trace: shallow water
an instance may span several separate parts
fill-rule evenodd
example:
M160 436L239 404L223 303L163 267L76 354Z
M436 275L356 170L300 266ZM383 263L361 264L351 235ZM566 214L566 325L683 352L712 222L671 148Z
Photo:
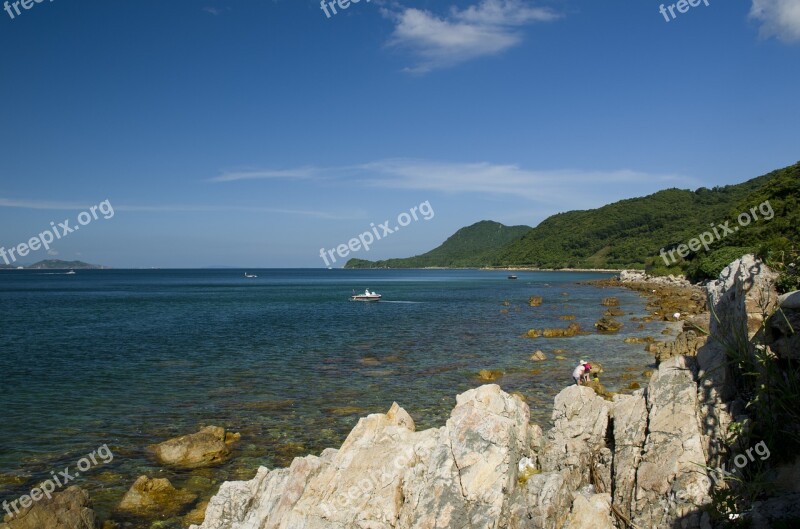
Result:
M426 270L247 270L259 278L245 279L239 270L78 271L73 277L33 270L0 272L0 411L0 501L15 499L42 479L107 443L115 459L88 470L73 482L89 489L98 512L105 517L138 475L164 476L207 497L222 480L250 478L258 466L286 466L292 457L339 446L360 415L386 411L395 400L411 414L420 429L443 425L459 393L483 383L475 377L480 369L502 369L506 374L496 382L507 391L518 391L527 397L533 420L546 425L555 393L571 382L570 373L580 357L601 362L607 371L601 379L609 389L619 389L632 381L621 377L631 365L642 367L627 373L642 382L641 371L653 360L640 344L623 344L625 336L659 336L664 324L650 323L641 331L629 316L645 314L645 299L627 290L594 288L576 282L609 276L597 273L515 272L519 280L507 280L507 272ZM219 468L188 472L165 471L152 463L145 450L146 445L197 430L207 424L220 425L243 435L232 460ZM599 301L610 294L620 298L625 326L619 334L531 340L521 336L530 328L567 326L558 316L570 314L589 332L605 310ZM347 296L368 287L384 295L385 303L352 303ZM529 308L527 301L530 295L543 295L543 306ZM539 348L549 357L541 363L528 359ZM556 360L553 349L566 349L565 360Z

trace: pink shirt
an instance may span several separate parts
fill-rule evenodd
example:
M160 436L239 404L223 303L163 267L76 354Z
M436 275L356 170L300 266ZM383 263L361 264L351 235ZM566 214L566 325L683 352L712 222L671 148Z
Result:
M581 365L577 366L573 372L573 378L579 378L585 373L586 369L582 363Z

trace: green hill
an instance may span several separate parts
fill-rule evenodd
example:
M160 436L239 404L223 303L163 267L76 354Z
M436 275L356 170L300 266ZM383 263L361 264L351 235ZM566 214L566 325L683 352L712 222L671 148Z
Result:
M695 279L714 277L724 265L745 253L755 252L767 257L770 252L790 250L798 245L798 198L800 194L800 163L739 184L693 191L670 189L645 197L620 201L594 210L570 212L552 216L498 253L491 264L501 266L529 266L545 268L645 268L654 273L670 271L686 272ZM704 246L695 251L684 249L685 258L681 258L674 250L707 232L707 240L713 239L707 252ZM740 226L737 218L744 213L751 217L749 224ZM660 254L661 248L672 252L674 259L665 259ZM734 233L730 234L719 226L726 223ZM770 221L758 209L761 204ZM754 206L757 220L752 220Z
M754 252L774 262L788 262L796 258L800 242L800 163L735 185L694 190L667 189L645 197L624 200L592 210L572 211L551 216L531 230L523 226L507 227L495 222L484 221L460 230L438 248L416 257L373 262L353 259L346 264L347 268L472 267L591 268L645 268L652 273L684 272L694 279L713 277L729 262L745 253ZM684 247L704 233L713 239L706 248L688 249ZM741 225L737 219L745 212L752 218L747 225ZM659 252L662 248L676 259L664 259ZM727 222L732 232L728 233L719 226ZM685 257L680 257L677 252L681 247ZM752 220L753 210L758 220Z
M359 259L351 259L346 263L345 268L414 268L437 267L479 267L490 261L497 252L511 242L520 238L532 228L528 226L506 226L500 223L491 221L482 221L459 230L438 247L424 254L408 258L391 259L380 261L370 261Z
M711 245L709 252L702 251L691 257L684 267L690 277L697 279L714 278L722 268L734 259L746 253L756 253L778 269L796 260L800 249L800 163L775 171L765 176L768 182L749 193L731 208L723 220L731 220L730 227L739 229ZM748 225L741 225L738 219L746 214L749 219L741 218Z

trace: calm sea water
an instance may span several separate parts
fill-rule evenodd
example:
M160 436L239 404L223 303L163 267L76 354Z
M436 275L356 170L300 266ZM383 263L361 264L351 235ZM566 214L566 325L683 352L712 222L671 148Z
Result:
M566 327L560 316L570 314L588 331L602 314L601 298L615 294L629 315L644 315L645 301L633 292L580 285L578 281L601 278L609 274L520 272L516 281L507 280L505 272L424 270L248 270L259 278L245 279L243 270L78 271L76 275L29 270L0 272L0 501L14 499L44 478L105 443L114 451L114 461L85 472L75 483L88 488L101 515L107 515L137 475L164 476L207 497L222 480L251 478L258 466L285 466L292 457L339 446L360 415L386 411L394 400L409 411L420 429L443 425L459 393L482 383L475 376L480 369L502 369L506 374L497 382L507 391L518 391L527 397L535 421L547 422L555 393L571 382L570 372L581 356L602 363L606 370L603 382L612 390L629 384L624 371L637 377L652 358L640 345L622 343L625 336L658 336L664 324L652 323L643 331L625 315L621 334L533 340L521 337L531 327ZM221 467L190 472L168 472L153 464L145 451L146 445L197 430L207 424L220 425L243 434L233 459ZM366 287L384 295L381 303L350 303L347 296ZM549 358L535 364L528 357L540 348ZM531 294L545 297L542 307L528 307Z

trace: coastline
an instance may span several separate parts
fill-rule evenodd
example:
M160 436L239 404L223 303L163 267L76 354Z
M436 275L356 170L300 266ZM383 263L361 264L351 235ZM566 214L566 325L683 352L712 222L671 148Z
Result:
M631 362L630 366L631 370L631 375L638 377L640 373L644 374L651 365L650 364L653 357L647 357L645 361L639 363L635 362ZM169 474L165 474L173 480L174 485L179 488L185 486L188 484L196 484L196 481L192 482L189 480L183 479L179 477L177 479ZM301 456L297 453L303 448L299 446L296 447L292 446L292 450L290 452L292 456L296 455ZM509 370L509 376L519 376L518 373ZM630 389L622 390L621 389L620 394L627 393L634 390L629 388ZM620 345L623 339L621 335L619 338L614 338ZM620 287L625 285L609 284L606 286ZM246 474L238 474L239 477L249 477L253 474L248 475ZM207 474L208 476L217 473L209 470ZM603 310L602 307L598 306L598 315L599 317L599 312ZM130 486L130 481L126 481L125 487ZM265 407L264 409L270 411L274 414L274 410L269 409ZM228 479L236 479L236 476L229 476ZM548 404L553 401L548 396ZM612 281L609 279L605 279L603 280L596 280L599 281ZM563 365L564 369L568 369L565 362ZM656 317L649 321L658 321ZM566 341L565 343L565 347L570 347ZM204 493L201 497L207 498ZM670 336L671 341L675 336ZM414 403L406 402L407 405ZM109 514L107 511L102 514ZM594 334L594 330L592 328L592 334ZM200 492L200 490L195 490L195 492ZM203 474L204 479L206 476L206 474ZM534 344L533 346L534 350L536 347ZM373 367L368 365L364 367ZM513 390L509 389L507 390L510 392ZM547 411L549 414L549 405ZM557 290L553 292L557 294ZM488 365L485 367L493 367ZM531 367L535 367L535 365L531 365ZM236 450L239 452L240 448ZM189 433L188 431L183 433ZM563 271L568 271L566 270L560 270ZM603 272L608 272L607 270ZM271 402L267 404L272 404ZM305 451L301 453L306 453ZM545 375L547 376L547 372ZM288 461L286 464L288 465ZM94 490L93 495L94 497ZM567 373L568 376L568 370Z
M243 529L254 523L271 528L286 527L286 522L309 528L350 527L356 518L374 527L416 528L437 523L437 527L562 527L610 529L614 527L711 527L716 468L734 455L726 452L731 392L734 382L725 376L726 356L711 342L698 355L678 355L659 363L644 389L606 401L590 387L568 386L553 401L553 427L546 430L531 421L527 404L492 383L459 394L450 419L441 427L417 432L412 417L395 403L388 411L362 418L341 447L295 460L290 468L270 470L262 467L251 481L225 483L211 500L203 521L192 529ZM670 321L669 308L686 307L672 324L678 325L702 314L706 297L697 295L698 287L643 280L628 287L650 298L651 321ZM716 312L723 320L747 307L764 283L764 276L742 277L746 296L730 296L740 284L722 279L707 288ZM786 509L754 505L751 515L786 516ZM775 497L783 505L796 505L795 496ZM736 261L736 269L746 274L753 269ZM596 285L601 288L624 286L616 282ZM443 512L447 519L438 525Z

